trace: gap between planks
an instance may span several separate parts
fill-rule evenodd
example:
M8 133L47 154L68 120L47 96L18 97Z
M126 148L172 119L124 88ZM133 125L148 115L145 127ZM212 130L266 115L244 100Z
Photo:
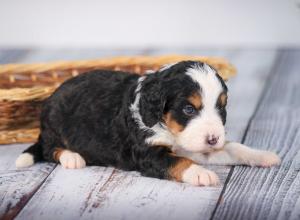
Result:
M278 51L275 59L274 64L269 73L265 83L264 88L260 96L259 100L255 109L252 115L249 120L243 136L242 139L241 143L245 144L244 143L248 134L250 127L251 124L253 120L259 109L259 107L263 101L264 97L266 96L266 92L271 83L271 78L272 80L273 74L271 73L275 72L279 64L279 62L282 58L282 52ZM223 201L223 197L226 191L227 187L228 184L233 174L234 170L236 166L232 166L225 181L223 188L220 194L220 196L212 213L210 220L213 220L215 216L215 214L219 206Z
M269 85L264 92L259 108L254 117L250 126L249 132L246 138L246 143L251 143L258 144L262 146L273 146L269 150L276 150L282 159L282 164L278 167L274 167L270 169L263 169L244 167L238 167L234 170L224 195L225 202L219 205L214 217L214 219L299 219L300 213L298 208L300 204L300 193L299 189L300 183L299 169L300 123L299 117L300 109L299 68L300 50L286 50L281 52L282 53L274 68L274 74L268 83Z

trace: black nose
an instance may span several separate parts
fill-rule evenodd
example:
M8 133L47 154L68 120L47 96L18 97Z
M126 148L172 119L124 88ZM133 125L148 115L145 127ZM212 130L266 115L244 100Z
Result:
M219 137L215 137L214 135L209 135L207 138L207 143L212 146L215 146L213 145L217 144Z

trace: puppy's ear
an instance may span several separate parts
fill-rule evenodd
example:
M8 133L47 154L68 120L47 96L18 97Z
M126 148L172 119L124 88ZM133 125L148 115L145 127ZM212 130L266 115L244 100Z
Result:
M153 75L153 76L147 78L142 84L142 86L140 92L140 113L143 121L146 126L151 127L162 120L163 115L166 102L166 93L163 87L163 82L157 77Z

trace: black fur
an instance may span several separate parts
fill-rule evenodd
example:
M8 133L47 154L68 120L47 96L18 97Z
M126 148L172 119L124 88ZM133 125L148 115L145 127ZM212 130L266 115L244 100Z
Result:
M38 142L25 151L33 154L35 161L44 160L54 162L53 154L56 148L63 148L79 153L85 160L88 165L97 165L112 166L126 170L139 170L143 175L160 178L170 178L169 169L175 165L180 158L171 153L170 149L164 146L149 146L144 140L151 135L150 131L140 129L132 115L130 108L135 99L139 75L122 72L98 70L80 75L65 82L46 100L43 106L41 116L41 131ZM140 113L146 126L151 127L158 122L163 122L163 114L168 111L172 112L178 123L186 125L190 119L183 116L179 109L186 104L186 97L201 88L184 73L194 63L190 61L177 64L167 69L154 74L149 74L142 83L140 103ZM197 62L198 66L202 64Z
M225 105L220 105L220 103L218 102L216 103L216 107L218 110L219 114L221 117L223 123L225 126L227 116L226 105L224 106ZM223 88L223 93L227 94L228 90L228 89L225 83L221 77L220 78L219 74L216 74L217 77L221 83L221 84ZM226 102L227 104L227 101Z

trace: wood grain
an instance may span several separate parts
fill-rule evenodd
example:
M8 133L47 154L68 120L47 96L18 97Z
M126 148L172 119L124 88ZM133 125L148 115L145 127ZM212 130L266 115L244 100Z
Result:
M127 172L99 167L89 167L82 170L71 171L61 169L59 165L18 216L17 219L74 219L78 218L85 219L193 219L209 219L213 210L215 207L222 189L222 185L218 187L195 187L185 184L168 181L142 177L137 172ZM257 103L264 85L264 80L270 71L275 57L275 51L245 51L233 50L231 51L216 51L216 55L220 55L226 57L234 63L239 69L238 77L234 81L230 82L230 89L232 89L232 97L230 100L229 112L228 131L233 139L240 140L247 126L247 122L251 116ZM230 168L221 166L211 168L221 176L222 183L225 181ZM245 97L241 94L251 95L251 97L245 106ZM176 51L180 53L188 54L188 51ZM250 80L249 84L246 84L246 80ZM157 53L163 53L163 51L157 51ZM243 89L243 93L239 92Z
M11 146L7 145L5 146L0 146L0 212L0 219L11 219L18 214L18 213L29 200L31 197L37 190L54 168L56 164L44 163L36 164L35 166L25 169L15 169L15 161L19 154L29 145L17 145Z
M245 141L246 144L256 146L261 149L267 149L278 153L282 159L282 165L271 169L253 168L238 166L235 167L223 197L223 201L218 207L213 219L300 219L300 178L299 174L300 166L300 99L300 80L299 76L300 62L300 51L283 51L273 70L272 76L267 83L267 88L257 111L251 122Z

